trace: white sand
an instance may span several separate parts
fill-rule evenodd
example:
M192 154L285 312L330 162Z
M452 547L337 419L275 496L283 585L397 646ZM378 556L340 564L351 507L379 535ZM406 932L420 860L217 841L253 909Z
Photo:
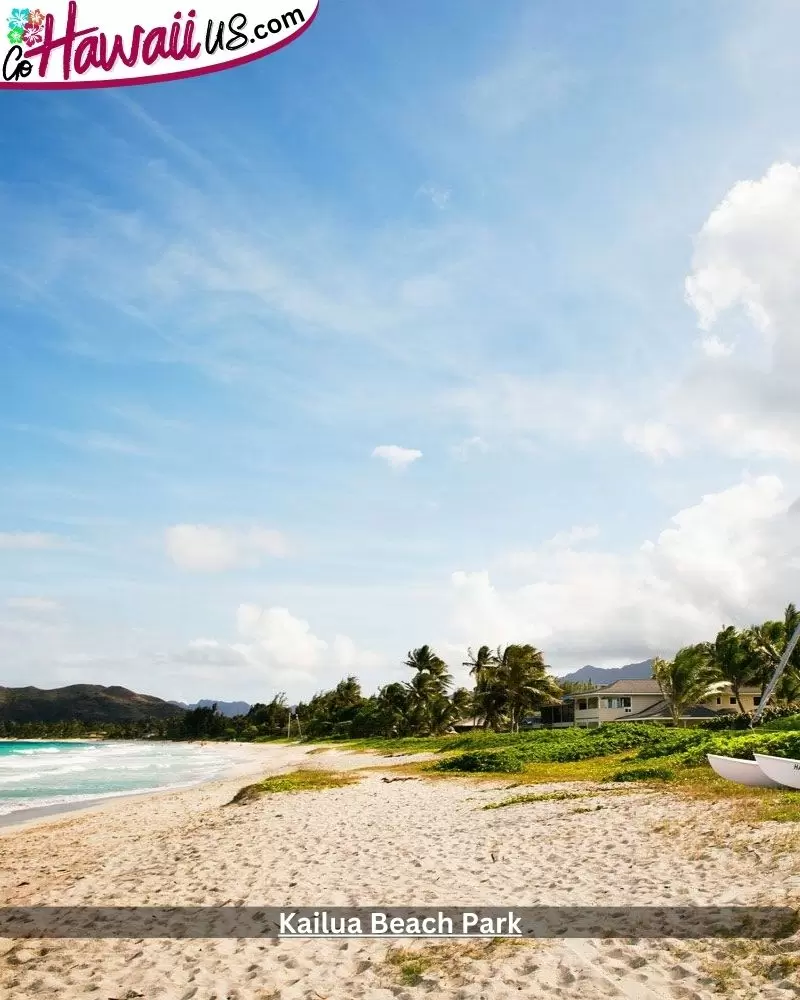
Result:
M726 816L728 805L682 801L662 791L616 792L572 784L556 787L595 792L590 799L536 802L486 812L481 805L516 794L501 785L452 780L387 782L372 769L355 786L267 797L247 806L222 808L244 781L240 777L185 790L123 801L0 836L0 899L7 905L194 905L229 904L281 906L402 905L524 906L528 905L799 904L800 857L780 847L792 830L785 824L733 831ZM411 1000L428 996L459 1000L504 1000L511 997L623 997L650 1000L753 996L776 1000L800 995L796 972L766 983L749 977L719 993L708 971L714 952L729 953L729 944L704 945L691 942L572 940L539 941L493 950L473 942L449 943L416 983L402 981L398 968L387 964L388 942L365 940L333 941L274 940L0 941L0 994L12 998L199 1000ZM378 757L336 751L309 755L306 748L263 746L244 749L241 771L275 772L299 766L332 769L375 767ZM432 944L397 942L428 954Z

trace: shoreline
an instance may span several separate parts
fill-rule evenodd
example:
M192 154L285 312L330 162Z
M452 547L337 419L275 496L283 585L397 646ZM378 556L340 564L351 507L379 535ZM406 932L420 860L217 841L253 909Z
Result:
M253 747L254 753L242 753L243 760L233 760L214 775L190 783L100 795L72 802L64 802L51 805L23 807L0 816L0 837L16 832L56 821L65 815L80 815L112 808L118 803L123 804L129 801L192 790L211 784L228 781L260 772L264 757L257 750L262 744L232 742L221 744L205 741L180 741L194 746L206 748L223 746L240 752ZM14 740L9 742L91 742L82 740ZM106 741L132 743L145 742L149 744L157 742L163 743L172 741L132 741Z

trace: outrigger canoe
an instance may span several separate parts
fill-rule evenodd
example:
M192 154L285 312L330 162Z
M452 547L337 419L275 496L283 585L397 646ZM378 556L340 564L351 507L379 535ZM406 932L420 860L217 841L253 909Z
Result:
M740 784L758 787L780 787L785 783L777 780L762 769L758 760L759 755L756 754L756 761L732 758L708 753L707 758L712 769L722 777ZM792 787L800 787L800 770L798 770L798 785ZM777 758L767 758L772 761Z
M795 789L800 789L800 761L793 759L772 756L758 753L754 753L755 760L762 773L776 784Z

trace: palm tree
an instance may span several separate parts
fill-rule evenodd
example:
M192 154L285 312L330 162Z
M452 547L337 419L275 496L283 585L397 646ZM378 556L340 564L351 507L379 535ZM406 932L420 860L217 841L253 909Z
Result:
M741 688L752 683L759 668L759 655L754 653L749 636L732 626L727 626L719 632L710 648L710 660L722 679L728 682L741 712L745 711L741 696Z
M477 653L473 653L471 648L468 649L468 657L470 658L461 665L470 667L470 674L478 680L484 675L490 674L497 662L496 657L492 649L487 645L483 645L478 649Z
M405 665L418 671L427 673L438 680L445 690L452 682L452 678L444 661L430 649L427 644L416 649L409 651Z
M508 721L508 700L506 691L501 685L496 674L485 673L479 677L473 695L473 700L476 716L482 720L484 729L501 730Z
M556 681L548 674L542 653L531 645L512 644L497 650L497 684L505 693L512 732L518 732L521 718L526 711L557 701L560 694L560 689Z
M745 641L753 666L752 682L760 683L762 696L777 665L800 620L800 614L794 604L790 602L785 609L783 620L769 621L750 627L745 633ZM793 672L800 670L800 645L793 653L789 661L788 670Z
M653 660L652 675L657 681L668 707L674 725L679 726L681 717L687 709L705 701L724 684L713 660L711 643L702 643L680 649L672 661L666 661L658 657Z
M411 730L411 721L410 717L411 701L407 685L399 682L393 682L381 688L377 699L379 712L382 719L382 726L386 735L407 736Z
M447 700L447 692L452 682L452 678L443 660L434 653L428 645L409 651L405 665L415 669L416 673L412 679L406 686L410 696L412 721L418 731L432 732L442 713L442 699Z

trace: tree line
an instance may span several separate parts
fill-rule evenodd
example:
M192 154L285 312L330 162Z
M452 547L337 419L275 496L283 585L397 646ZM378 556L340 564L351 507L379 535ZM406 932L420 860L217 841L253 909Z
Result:
M474 686L453 688L453 678L445 661L427 644L409 651L404 664L411 672L407 680L385 684L375 695L365 696L357 678L349 675L332 689L316 694L307 702L291 707L283 692L265 703L254 704L246 714L229 718L212 706L181 711L169 719L150 719L93 726L85 722L41 723L0 722L0 738L76 738L100 734L114 739L153 738L169 740L218 739L249 741L286 735L291 723L292 732L313 738L433 736L448 732L457 723L468 718L487 729L517 732L540 707L555 704L566 694L575 694L592 689L592 684L560 681L553 677L541 651L529 644L511 644L494 649L486 645L468 652L467 666ZM677 724L686 709L706 701L726 682L743 713L742 689L754 686L764 690L800 618L795 605L789 603L782 619L744 628L725 626L713 640L681 648L671 661L656 657L651 670ZM800 645L794 652L774 697L780 707L800 703Z
M652 673L663 693L675 724L688 709L709 699L724 686L736 699L739 710L745 713L741 690L749 686L760 690L762 696L800 620L800 613L791 602L785 609L783 619L771 621L741 629L733 626L725 626L712 641L682 647L671 661L656 657L653 663ZM778 706L791 706L800 703L800 644L793 652L775 693L773 702Z

